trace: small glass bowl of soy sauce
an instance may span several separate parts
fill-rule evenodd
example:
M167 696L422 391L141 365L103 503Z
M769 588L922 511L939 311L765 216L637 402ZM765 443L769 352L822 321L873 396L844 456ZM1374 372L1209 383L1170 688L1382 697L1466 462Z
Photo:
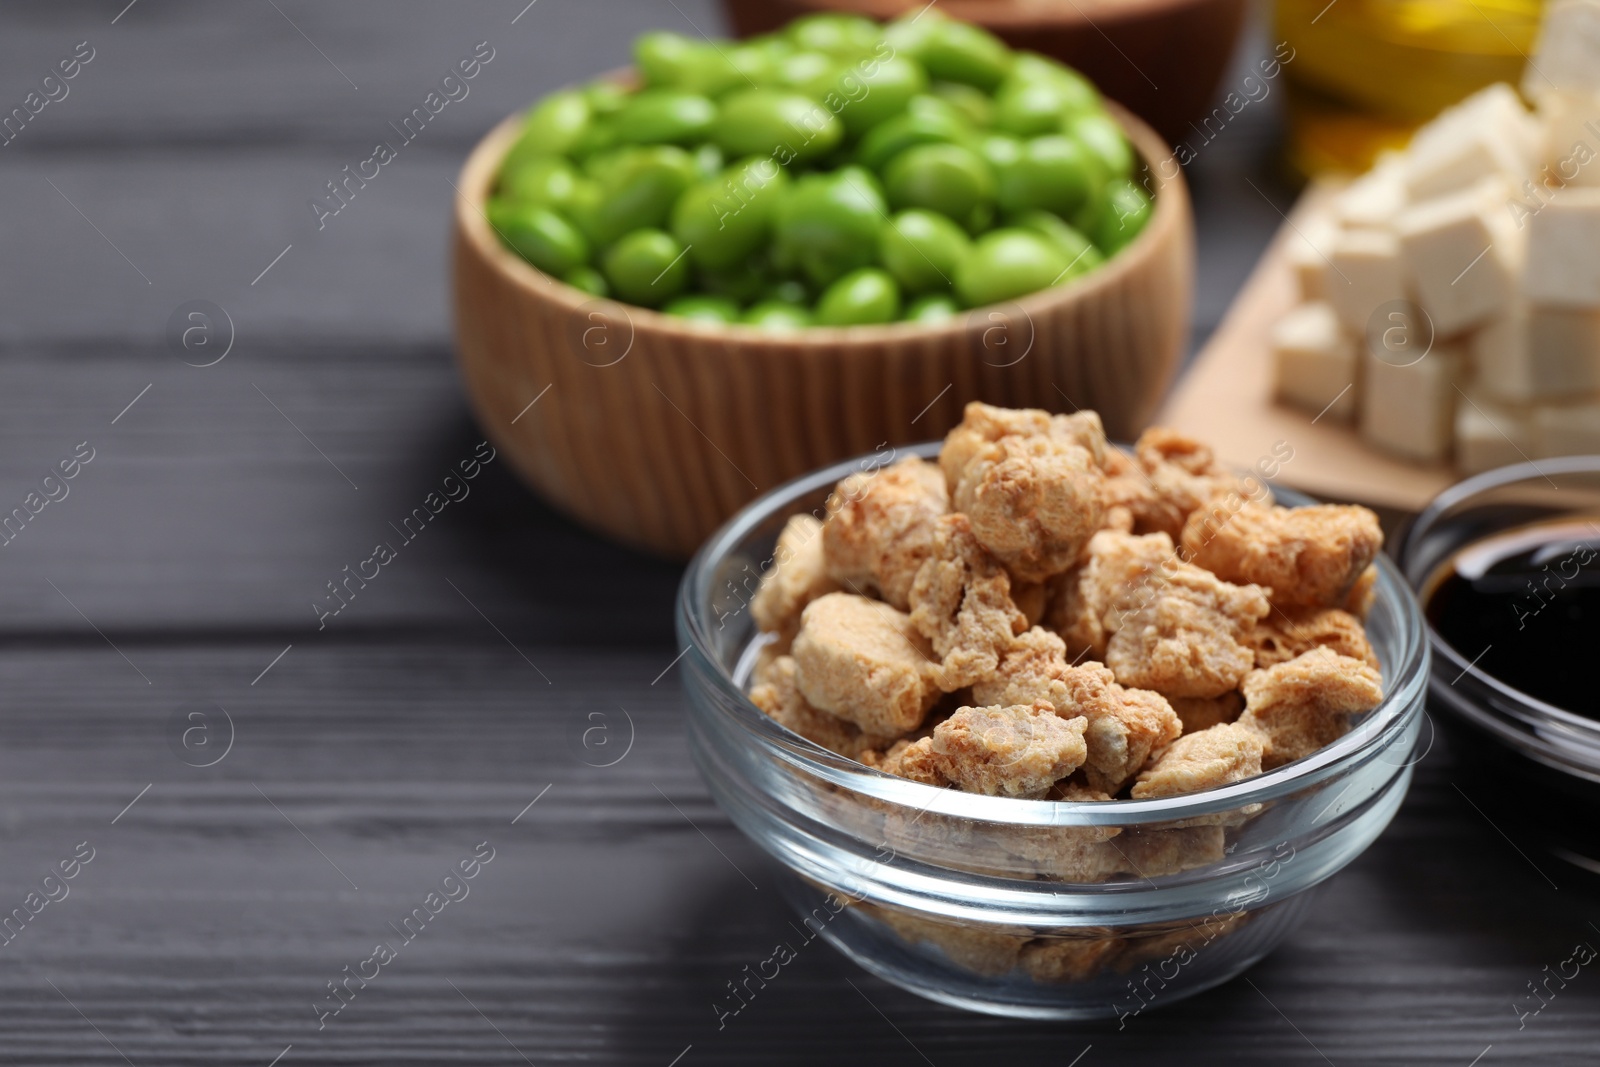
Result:
M1534 461L1491 471L1457 484L1437 497L1412 524L1401 550L1401 567L1423 607L1433 654L1429 692L1434 707L1447 710L1452 744L1477 779L1498 809L1515 820L1514 837L1538 840L1551 854L1600 875L1600 455Z

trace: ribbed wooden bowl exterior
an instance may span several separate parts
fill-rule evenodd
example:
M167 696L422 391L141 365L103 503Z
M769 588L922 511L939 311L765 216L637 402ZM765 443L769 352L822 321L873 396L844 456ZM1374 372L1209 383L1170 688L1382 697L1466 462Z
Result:
M594 298L545 275L501 247L482 213L499 161L515 136L521 118L513 115L471 153L458 182L453 253L457 354L469 395L485 433L532 487L572 517L620 541L667 556L685 557L745 502L793 477L852 455L944 435L970 400L1054 410L1097 409L1114 437L1129 438L1148 422L1171 381L1186 343L1193 284L1193 224L1184 181L1153 179L1157 206L1143 234L1104 267L1077 281L936 327L909 324L812 330L784 337L744 327L709 327ZM1134 144L1146 159L1164 158L1167 148L1147 126L1116 108Z

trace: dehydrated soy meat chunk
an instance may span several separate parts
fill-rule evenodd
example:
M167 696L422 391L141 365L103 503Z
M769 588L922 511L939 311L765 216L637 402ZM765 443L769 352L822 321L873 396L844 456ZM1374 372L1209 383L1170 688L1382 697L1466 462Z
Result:
M1054 782L1066 777L1083 764L1086 753L1084 734L1086 718L1062 718L1048 702L1038 701L1030 705L963 707L935 728L930 742L935 764L946 778L965 791L1012 797L1042 797Z
M1011 580L1004 568L974 537L966 516L954 513L938 520L931 556L922 564L910 593L911 622L930 642L941 659L940 685L948 692L966 686L993 672L1014 635L1025 629L1028 622L1011 597Z
M940 697L937 664L925 639L911 626L909 617L886 604L846 593L831 593L812 602L802 613L802 625L793 645L799 689L813 706L848 720L870 733L896 736L916 728Z
M800 612L812 599L841 588L827 573L821 536L822 522L808 514L799 514L790 518L777 538L772 564L764 574L759 588L751 602L752 613L761 631L777 633L781 641L790 641L799 627Z
M863 596L877 594L896 609L904 610L918 569L932 551L936 520L949 510L944 478L938 467L912 456L888 467L852 475L839 482L827 503L828 518L821 529L827 573L847 590Z
M1328 505L1294 508L1243 502L1234 507L1220 499L1191 514L1184 529L1182 542L1185 558L1225 580L1269 587L1272 602L1281 607L1341 606L1383 546L1383 536L1375 513L1360 506Z
M1348 733L1351 715L1375 708L1383 698L1380 673L1365 662L1340 655L1323 646L1269 668L1252 672L1242 685L1247 707L1236 725L1259 731L1267 744L1262 766L1269 769L1308 755Z

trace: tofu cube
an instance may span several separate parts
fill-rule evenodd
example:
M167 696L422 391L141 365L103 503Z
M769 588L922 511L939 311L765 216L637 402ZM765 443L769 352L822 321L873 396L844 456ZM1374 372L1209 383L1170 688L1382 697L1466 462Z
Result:
M1390 231L1373 229L1342 230L1335 239L1328 256L1327 272L1324 279L1325 297L1333 307L1344 327L1355 336L1364 336L1371 315L1380 307L1405 297L1399 239Z
M1533 432L1536 458L1570 455L1600 455L1600 401L1580 404L1556 406L1552 404L1535 409Z
M1560 190L1542 209L1528 219L1526 261L1523 277L1523 292L1531 302L1572 307L1600 308L1600 188L1571 187Z
M1304 302L1325 299L1326 283L1325 275L1329 272L1329 253L1339 232L1338 223L1327 214L1318 213L1290 231L1286 237L1285 255L1294 273L1301 298Z
M1600 392L1600 310L1531 305L1518 300L1510 310L1473 333L1468 343L1477 385L1494 400L1516 404L1555 400Z
M1482 90L1443 112L1419 131L1406 151L1405 183L1409 200L1418 201L1465 189L1487 177L1504 176L1520 181L1530 168L1540 140L1536 123L1509 85L1497 84Z
M1282 402L1338 422L1353 422L1359 394L1356 388L1359 366L1357 342L1343 330L1332 307L1324 302L1311 302L1294 309L1276 323L1271 334L1275 371L1275 396Z
M1552 89L1541 98L1539 108L1542 129L1540 163L1548 169L1548 175L1541 174L1540 178L1554 178L1555 182L1541 182L1543 197L1554 195L1557 182L1571 186L1600 187L1600 97Z
M1375 447L1403 458L1425 462L1440 462L1449 456L1453 437L1458 383L1464 364L1464 353L1460 346L1447 342L1438 342L1417 362L1402 365L1366 352L1363 360L1360 408L1360 428L1362 436Z
M1574 0L1546 5L1534 57L1525 68L1521 87L1529 98L1540 100L1554 90L1583 91L1600 94L1600 8L1591 3Z
M1373 169L1353 182L1336 197L1333 203L1333 211L1340 222L1354 228L1387 228L1407 205L1407 194L1403 156L1389 155L1376 164Z
M1535 453L1531 418L1527 411L1504 407L1481 395L1458 397L1455 432L1455 460L1457 468L1462 474L1468 475L1528 461Z
M1404 282L1432 321L1436 335L1449 337L1488 319L1507 308L1513 299L1524 253L1524 234L1513 225L1503 206L1507 186L1493 179L1470 189L1412 206L1401 214L1396 223L1404 271Z

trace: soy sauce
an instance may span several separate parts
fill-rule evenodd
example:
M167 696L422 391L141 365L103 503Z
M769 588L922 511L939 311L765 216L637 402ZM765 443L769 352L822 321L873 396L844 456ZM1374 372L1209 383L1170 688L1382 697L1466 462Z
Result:
M1557 708L1600 719L1600 701L1593 679L1600 660L1600 518L1566 517L1505 530L1461 548L1432 574L1424 586L1424 612L1437 633L1477 670Z

